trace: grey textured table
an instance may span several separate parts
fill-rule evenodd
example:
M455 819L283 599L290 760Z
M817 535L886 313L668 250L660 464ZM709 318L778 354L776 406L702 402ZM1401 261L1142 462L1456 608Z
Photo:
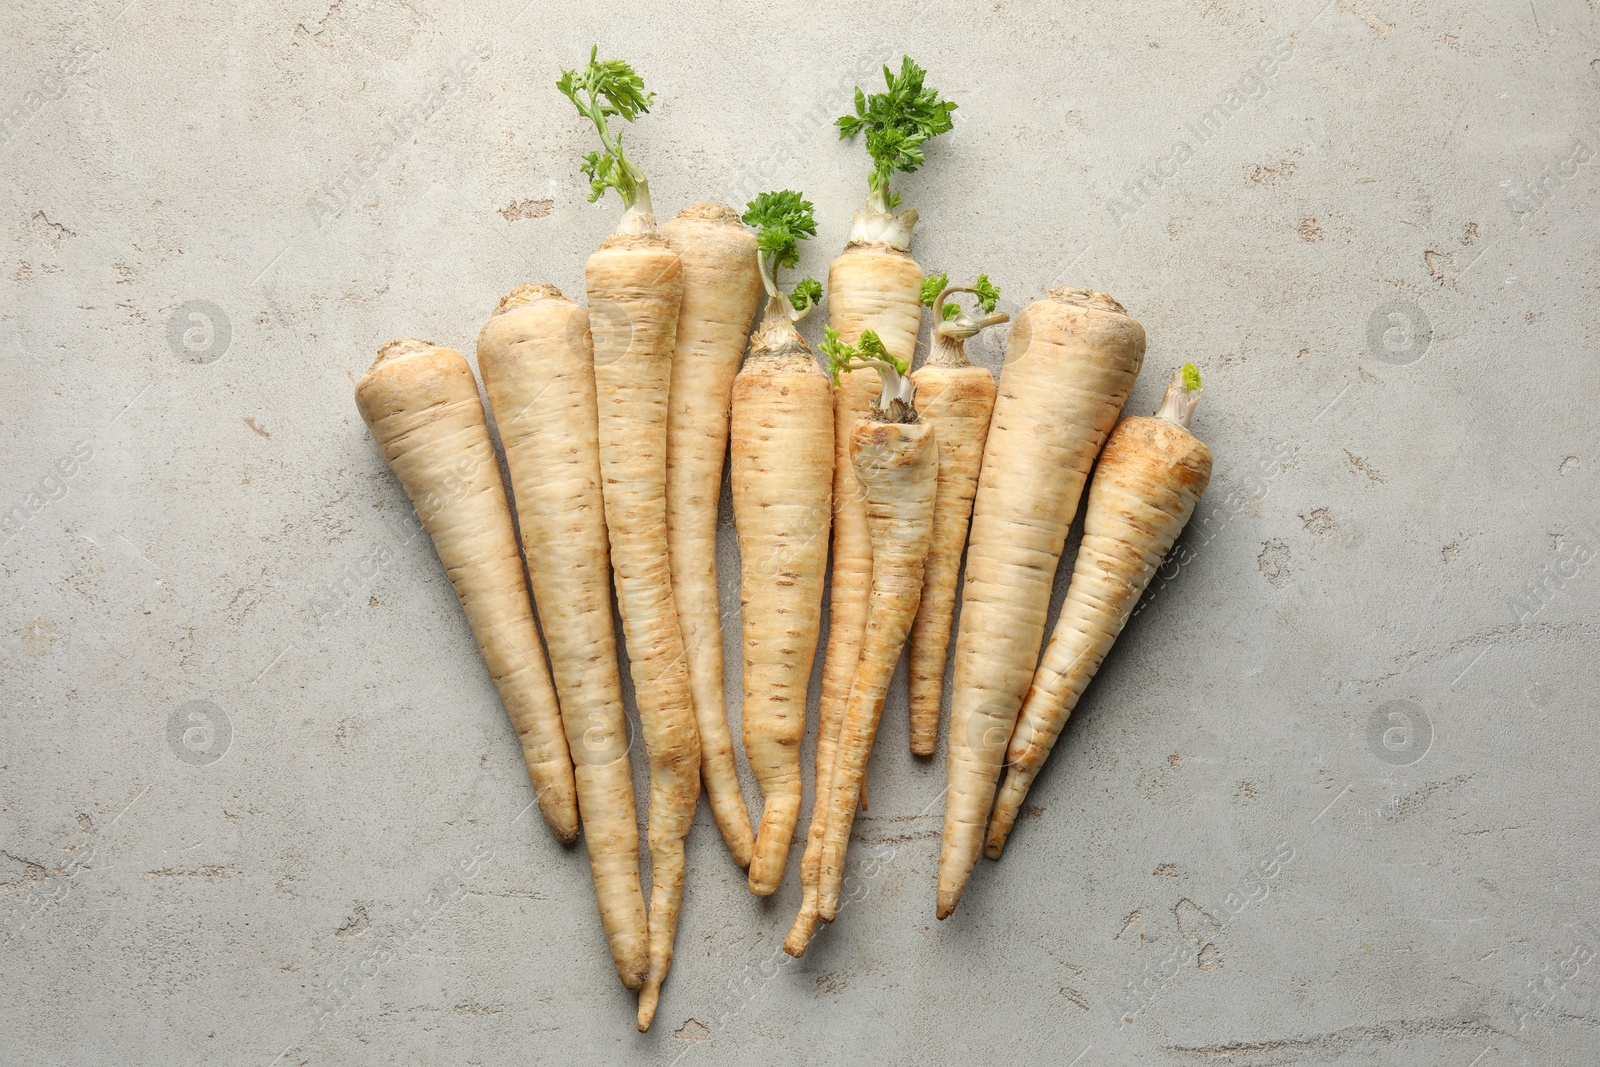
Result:
M8 9L4 29L3 400L0 813L0 1062L17 1063L793 1063L1285 1064L1574 1065L1600 1061L1594 722L1600 37L1593 0L1508 4L1167 2L1130 9L930 3L917 10L711 4L648 18L619 5L422 4L369 0L233 7L117 2ZM1038 786L1004 861L984 864L954 919L932 918L944 764L907 755L903 690L886 709L852 861L854 895L801 963L777 950L799 898L795 876L768 902L750 898L701 805L676 961L653 1033L641 1037L608 960L581 851L559 849L536 818L520 757L445 578L354 409L351 383L388 337L420 335L467 350L500 295L530 280L582 294L582 263L616 218L616 201L590 206L575 165L593 137L552 84L594 42L635 62L661 101L628 135L662 211L787 186L806 191L822 224L804 267L822 274L865 190L865 154L830 131L855 85L907 50L961 107L958 126L900 186L923 213L914 250L928 269L991 273L1012 311L1056 283L1114 293L1148 329L1150 353L1128 410L1152 410L1168 367L1192 358L1208 376L1195 430L1215 449L1218 470L1184 555L1107 661ZM720 543L726 607L737 605L737 551L729 524ZM998 367L1003 337L985 338L974 355Z

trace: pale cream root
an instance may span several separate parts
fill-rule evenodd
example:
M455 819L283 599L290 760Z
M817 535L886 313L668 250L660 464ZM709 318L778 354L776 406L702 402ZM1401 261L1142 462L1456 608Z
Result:
M389 342L356 387L358 408L426 528L462 605L487 668L518 735L542 813L561 841L575 840L579 827L573 769L555 692L536 630L505 491L473 373L462 354L412 338Z
M667 433L667 532L674 595L684 642L701 745L702 780L715 820L737 865L748 868L754 845L750 819L738 783L724 697L722 626L717 586L716 527L724 457L728 447L730 397L752 319L763 289L757 262L756 239L731 207L703 204L689 207L661 227L661 235L678 255L683 270L683 292L673 350Z
M593 360L587 312L550 286L521 286L506 297L480 333L477 348L479 366L507 459L529 575L549 654L569 746L575 762L579 806L600 915L620 979L631 990L641 987L648 969L647 918L640 883L637 818L611 604L611 573L601 485Z
M953 694L948 737L946 806L935 912L942 919L953 911L977 861L1006 748L1039 655L1055 570L1089 471L1140 369L1145 348L1144 331L1113 298L1092 291L1060 289L1024 308L1011 329L979 479L968 542L963 602L954 658Z

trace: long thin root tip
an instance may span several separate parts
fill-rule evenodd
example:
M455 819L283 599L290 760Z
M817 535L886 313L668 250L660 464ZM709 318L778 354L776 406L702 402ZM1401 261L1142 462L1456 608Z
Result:
M637 1029L641 1034L649 1031L658 1005L659 988L647 985L640 995L639 1006L637 1018Z
M992 862L1000 859L1011 829L1014 824L1011 820L999 821L992 818L984 848L984 855Z
M802 908L785 940L783 948L788 955L797 959L803 957L810 940L814 936L817 925L817 914L808 908Z

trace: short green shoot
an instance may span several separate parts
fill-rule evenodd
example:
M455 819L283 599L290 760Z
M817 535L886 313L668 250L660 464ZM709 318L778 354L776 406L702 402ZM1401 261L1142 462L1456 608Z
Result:
M1186 392L1193 393L1199 391L1201 387L1201 375L1196 366L1191 362L1186 362L1182 368L1184 388Z
M647 179L624 154L621 131L612 132L607 121L615 116L630 124L639 114L648 113L655 94L644 90L643 81L630 65L621 60L598 61L596 45L584 71L564 70L556 86L596 127L604 150L585 155L581 169L591 182L590 203L599 200L608 189L615 189L622 198L625 209L632 211L637 203L642 212L651 211Z
M952 339L969 338L985 328L1008 320L1008 314L994 312L1001 293L984 274L980 274L971 286L950 286L947 272L925 278L921 288L921 302L933 310L936 322L935 335ZM967 293L975 297L978 307L984 314L979 318L973 318L951 299L956 293Z
M863 332L854 345L843 341L835 328L830 325L825 327L823 340L819 347L828 360L828 368L832 381L837 385L839 373L860 369L880 369L886 366L898 374L905 374L908 369L907 361L899 359L888 351L875 331L869 329Z
M1187 429L1202 395L1200 371L1192 362L1186 362L1182 367L1174 370L1161 404L1153 417L1167 420Z
M881 377L883 389L876 406L882 412L889 413L895 421L914 421L915 415L912 405L914 385L909 375L909 361L897 358L883 344L874 330L864 330L854 345L844 342L832 326L827 326L819 348L826 360L830 379L837 386L840 373L866 369L876 370Z
M762 280L769 296L773 302L788 302L790 321L798 321L821 301L822 285L813 278L803 278L786 297L777 283L780 269L795 267L799 262L799 242L814 236L817 228L812 203L793 190L763 192L748 204L741 221L757 229L758 255Z
M842 140L853 138L859 133L864 134L867 149L875 164L869 180L869 202L885 213L891 211L900 203L900 197L891 190L890 181L894 172L913 173L925 162L924 145L929 139L949 131L953 125L950 114L958 105L941 99L937 90L924 86L925 71L914 63L909 56L903 56L901 70L896 76L887 65L883 68L887 91L868 96L858 87L855 97L855 114L842 116L837 121Z

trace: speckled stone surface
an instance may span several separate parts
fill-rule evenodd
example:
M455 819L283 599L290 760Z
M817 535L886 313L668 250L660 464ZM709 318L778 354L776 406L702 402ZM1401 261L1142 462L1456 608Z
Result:
M901 1063L1558 1065L1600 1061L1600 917L1596 916L1595 660L1600 37L1592 1L1424 4L1415 0L1046 5L697 5L668 16L615 5L348 0L218 6L112 2L8 9L0 84L0 359L0 575L0 1062L38 1064ZM1110 291L1147 327L1150 350L1128 410L1153 410L1170 367L1191 358L1207 376L1196 426L1218 468L1190 535L1084 698L1000 863L984 861L954 918L932 918L944 764L908 756L903 672L885 711L841 915L799 963L777 949L800 897L795 872L771 900L751 898L701 804L675 963L653 1032L640 1036L603 944L582 849L561 849L537 819L520 755L443 572L354 408L352 382L389 337L421 336L468 351L485 316L514 285L544 281L581 296L583 262L616 220L616 200L590 206L577 164L593 137L552 83L594 43L635 63L660 101L627 135L661 211L788 186L815 200L820 227L803 267L823 276L865 191L865 154L829 128L879 63L909 51L962 109L921 170L896 186L923 212L913 251L928 270L990 274L1011 311L1060 283ZM720 561L728 618L738 604L736 543L725 498ZM1004 331L969 346L997 369ZM738 655L726 681L737 725Z

